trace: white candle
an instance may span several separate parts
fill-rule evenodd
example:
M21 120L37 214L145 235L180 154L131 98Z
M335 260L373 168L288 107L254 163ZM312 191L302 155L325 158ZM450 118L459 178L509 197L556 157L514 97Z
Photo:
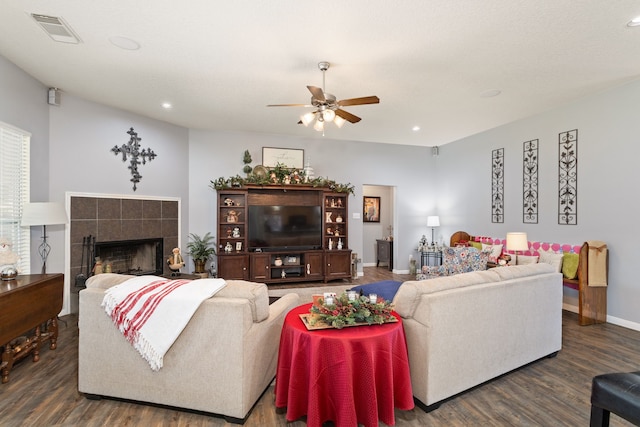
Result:
M376 304L377 302L377 294L373 293L369 294L369 299L372 304Z

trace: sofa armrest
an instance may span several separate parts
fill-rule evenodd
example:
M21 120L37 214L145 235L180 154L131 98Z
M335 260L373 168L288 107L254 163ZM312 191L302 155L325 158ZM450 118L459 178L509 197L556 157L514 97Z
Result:
M299 305L300 305L300 298L298 294L294 293L288 293L281 297L270 305L270 310L269 319L273 316L278 316L282 314L286 315L291 309Z

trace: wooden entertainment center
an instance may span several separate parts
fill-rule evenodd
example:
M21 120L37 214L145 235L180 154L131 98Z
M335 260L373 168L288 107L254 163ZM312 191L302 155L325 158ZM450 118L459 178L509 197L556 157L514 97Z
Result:
M348 247L348 193L333 192L329 189L301 185L248 186L237 189L217 189L218 276L222 278L247 280L265 283L279 283L309 281L327 281L346 278L351 280L351 251ZM295 228L280 240L279 233L264 233L270 236L262 242L250 236L259 234L267 221L276 222L291 221ZM294 220L277 216L279 210L290 210ZM292 224L278 224L273 229L283 228ZM289 246L292 238L298 243ZM295 216L297 209L301 214Z

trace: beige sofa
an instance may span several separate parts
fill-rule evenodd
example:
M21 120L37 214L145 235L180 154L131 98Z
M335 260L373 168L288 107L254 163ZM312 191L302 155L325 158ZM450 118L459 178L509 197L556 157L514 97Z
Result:
M228 421L243 423L254 405L275 377L280 333L286 313L299 304L299 296L293 293L285 295L269 306L266 284L229 280L226 287L211 298L203 302L164 358L164 366L157 372L152 371L149 365L125 339L114 325L101 306L105 290L131 276L103 274L88 279L86 288L79 293L79 358L78 389L90 397L114 397L177 407L223 415Z
M562 274L556 272L548 263L497 268L419 281L409 281L402 284L394 298L395 309L403 318L408 348L413 391L421 407L427 411L437 408L443 400L538 359L556 354L562 346Z

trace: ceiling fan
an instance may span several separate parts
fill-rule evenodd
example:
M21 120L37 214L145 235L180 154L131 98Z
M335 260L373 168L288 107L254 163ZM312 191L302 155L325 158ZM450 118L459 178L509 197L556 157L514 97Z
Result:
M335 95L325 92L325 72L331 67L329 62L323 61L318 64L319 69L323 72L323 87L307 86L312 95L311 100L311 104L276 104L266 105L269 107L286 107L290 106L305 107L314 107L315 110L302 115L298 123L307 126L312 123L315 130L320 131L324 131L324 123L329 122L334 122L340 129L346 122L355 123L359 122L361 118L350 113L340 107L368 104L376 104L380 102L378 96L370 96L340 100L336 100Z

